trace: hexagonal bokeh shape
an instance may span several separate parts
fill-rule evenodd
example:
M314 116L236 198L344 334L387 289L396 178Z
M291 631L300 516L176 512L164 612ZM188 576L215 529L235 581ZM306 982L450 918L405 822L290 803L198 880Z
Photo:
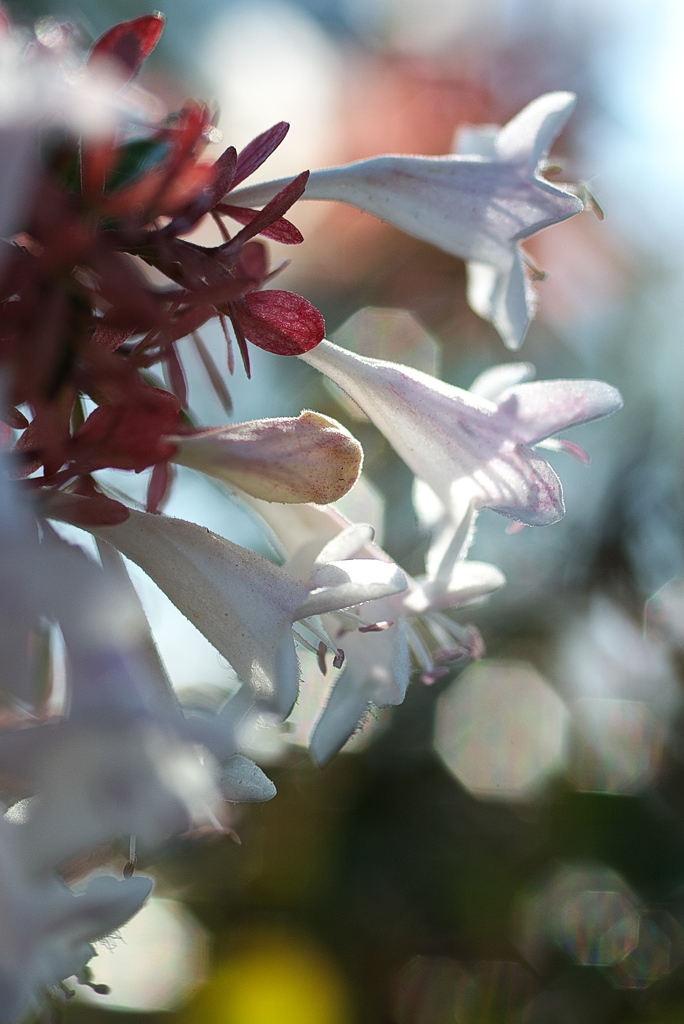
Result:
M642 908L637 896L619 873L602 864L561 864L519 896L515 943L534 967L543 972L560 950L578 965L611 968L633 953L639 946Z
M684 953L684 931L678 921L665 910L658 908L644 911L641 915L638 941L634 948L610 970L609 976L615 987L633 989L645 989L677 968L682 961Z
M524 662L501 662L491 660L472 665L439 699L435 727L435 748L449 770L463 786L476 796L489 799L523 801L534 797L550 775L562 768L565 762L569 715L563 701L533 667Z
M633 900L623 892L604 890L585 889L570 896L559 909L557 927L557 942L577 963L589 966L606 966L616 964L635 949L638 943L640 922L639 911Z
M586 698L577 701L574 707L574 739L571 760L571 776L576 788L581 791L631 794L643 791L653 782L661 762L664 739L664 728L645 702L607 698Z

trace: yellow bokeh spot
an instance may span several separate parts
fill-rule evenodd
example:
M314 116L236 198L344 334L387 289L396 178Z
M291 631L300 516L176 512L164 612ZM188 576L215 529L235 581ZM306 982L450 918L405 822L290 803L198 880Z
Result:
M319 947L299 933L270 929L248 932L236 938L236 953L219 963L206 985L186 1007L179 1018L183 1024L270 1024L351 1024L352 1016L345 984L333 960Z

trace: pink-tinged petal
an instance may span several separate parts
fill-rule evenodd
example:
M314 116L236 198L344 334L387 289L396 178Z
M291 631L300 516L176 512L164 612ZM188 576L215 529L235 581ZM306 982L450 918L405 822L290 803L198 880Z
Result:
M172 442L177 446L174 461L202 471L263 500L274 502L315 502L323 504L333 501L345 494L359 477L363 455L361 447L354 437L334 420L311 411L305 411L298 417L287 417L239 423L183 437L173 437Z
M454 519L460 523L465 508L472 502L479 508L490 507L508 517L534 525L546 525L560 520L564 511L560 482L551 468L542 458L509 438L502 427L494 404L408 367L362 357L325 341L303 358L333 380L358 403L416 475L425 480L450 510Z
M535 367L530 363L521 362L502 364L489 368L479 375L471 385L469 389L471 393L492 401L496 402L502 393L520 383L533 379L535 375Z
M270 290L262 292L249 292L245 297L245 306L234 306L234 314L248 340L259 347L279 355L300 355L318 345L325 333L325 323L319 311L305 298L290 292L278 290Z
M487 507L510 519L522 522L529 526L550 526L564 518L565 510L561 483L556 473L545 459L537 453L523 446L518 446L514 451L496 459L491 460L479 476L479 492L475 490L476 498L480 503L480 507Z
M613 387L603 382L592 380L554 380L523 383L503 392L498 399L500 415L509 421L510 436L520 443L532 445L562 430L609 415L621 408L623 403L619 392Z
M580 199L548 182L532 179L516 165L449 155L438 157L404 156L384 156L311 173L302 199L336 201L364 210L416 237L431 243L456 256L491 263L500 269L507 266L516 241L583 211L584 205ZM285 183L285 179L231 192L231 203L246 206L259 205L275 196Z

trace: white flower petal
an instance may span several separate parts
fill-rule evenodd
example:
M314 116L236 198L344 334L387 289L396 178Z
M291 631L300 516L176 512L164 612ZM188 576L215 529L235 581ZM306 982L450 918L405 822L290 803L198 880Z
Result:
M553 142L559 135L573 111L576 104L576 97L573 93L560 91L542 95L531 102L498 131L496 143L497 154L501 160L515 161L524 159L533 171L547 154Z
M466 560L456 564L451 575L447 580L437 579L416 580L416 587L411 589L404 599L404 604L408 611L418 613L426 611L431 608L438 609L463 606L480 600L504 586L506 581L502 572L492 564Z
M141 567L231 664L260 700L290 707L296 697L299 669L290 628L308 594L308 588L262 557L194 524L167 517L131 512L129 519L121 525L93 530Z
M96 941L115 931L139 911L151 893L154 885L152 878L137 875L127 879L117 879L110 876L103 875L94 877L83 893L75 897L69 930L73 942Z
M514 252L502 267L472 260L467 263L467 292L469 305L476 313L494 324L508 349L517 350L522 343L536 309L536 296L519 254Z
M535 367L530 363L519 362L502 364L489 368L479 375L471 385L469 389L471 393L495 402L503 392L525 381L531 380L535 375Z
M374 531L371 525L360 523L351 525L344 529L323 547L316 559L316 563L320 564L331 561L338 561L353 558L360 554L364 546L372 542L374 537Z
M223 795L228 801L239 802L263 802L272 799L276 794L276 786L252 760L239 754L235 754L223 767L220 774L219 783Z
M588 380L554 380L523 383L508 389L499 396L500 414L510 417L512 434L520 443L533 445L564 429L609 415L622 407L622 398L617 390L604 382Z
M371 706L384 707L400 704L404 699L410 676L410 664L405 622L399 621L387 630L376 633L350 633L344 638L346 661L314 730L310 744L312 754L319 765L325 764L346 742L359 726Z
M376 559L352 559L341 562L332 562L314 565L311 577L314 588L300 609L300 617L323 613L360 604L367 601L379 599L404 591L407 584L405 575L393 562Z

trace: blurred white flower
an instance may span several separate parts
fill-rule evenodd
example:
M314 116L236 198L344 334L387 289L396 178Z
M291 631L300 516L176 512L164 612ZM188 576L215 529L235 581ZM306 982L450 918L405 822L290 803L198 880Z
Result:
M439 157L389 155L311 172L303 199L339 201L369 212L402 230L468 261L468 300L475 311L493 323L510 349L519 348L535 309L535 299L519 244L541 230L581 212L584 208L583 187L552 184L542 174L549 149L576 105L573 93L555 91L535 99L500 130L487 126L467 132L461 152ZM286 184L285 179L231 191L231 203L249 206L265 204Z
M84 968L95 952L92 943L103 938L120 927L140 909L152 890L152 879L139 876L120 880L104 875L93 877L82 892L76 894L49 865L40 870L31 869L35 851L25 825L0 817L0 1021L4 1024L12 1024L25 1014L40 1009L45 994L73 975L84 977ZM52 859L48 836L48 842L42 853L47 864Z

